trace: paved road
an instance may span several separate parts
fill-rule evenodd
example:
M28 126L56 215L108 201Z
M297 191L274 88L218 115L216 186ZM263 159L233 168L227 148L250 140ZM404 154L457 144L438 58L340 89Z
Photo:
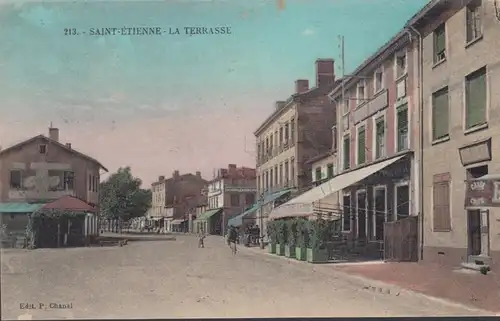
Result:
M452 306L410 294L371 291L357 281L347 278L330 267L290 262L284 259L258 253L254 250L240 249L236 257L232 256L230 251L221 238L212 237L206 240L206 248L198 250L196 237L181 235L174 241L150 239L146 241L131 242L123 247L60 249L42 249L34 251L4 251L2 255L2 316L9 319L114 318L224 317L347 316L414 316L447 315L474 315L478 313L462 307ZM73 305L70 309L48 309L50 303ZM36 309L19 309L22 303L32 303ZM40 304L45 304L46 308L40 309Z

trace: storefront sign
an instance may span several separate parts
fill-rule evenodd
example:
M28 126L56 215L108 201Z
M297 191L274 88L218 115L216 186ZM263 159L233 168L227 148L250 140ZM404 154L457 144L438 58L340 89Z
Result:
M491 161L491 138L484 140L459 148L459 152L462 164L465 166L485 161Z
M465 181L467 187L466 192L465 203L465 207L500 207L500 180L475 180L471 181Z

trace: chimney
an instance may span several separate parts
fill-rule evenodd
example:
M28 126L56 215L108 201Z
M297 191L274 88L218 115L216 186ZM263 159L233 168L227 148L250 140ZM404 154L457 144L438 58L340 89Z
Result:
M295 91L297 94L305 92L308 90L309 90L309 81L305 79L300 79L295 81Z
M200 171L196 171L196 173L195 173L197 177L200 177L201 179L201 172Z
M334 59L317 59L315 63L316 65L316 87L327 87L333 85L335 78L334 63Z
M237 168L237 165L235 164L228 164L228 169L231 169L229 170L233 169L233 170Z
M71 149L72 147L71 143L67 143L65 144L68 149Z
M175 170L172 175L173 178L175 178L179 177L179 171L177 170Z
M50 127L49 130L49 138L54 141L59 142L59 129L57 128Z
M158 179L159 182L163 182L165 180L165 176L161 175L163 176L159 176Z
M286 105L286 101L276 101L275 105L275 109L278 110L279 110L285 106Z

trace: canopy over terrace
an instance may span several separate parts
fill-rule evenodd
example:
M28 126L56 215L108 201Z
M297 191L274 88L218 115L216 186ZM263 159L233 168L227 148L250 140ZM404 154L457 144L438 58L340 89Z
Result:
M302 217L314 215L315 209L320 201L326 197L366 178L371 175L396 162L400 159L404 157L404 154L393 158L364 167L359 169L344 173L334 177L328 181L304 193L282 205L274 209L269 215L269 219L273 220L288 217Z
M243 225L245 220L245 219L250 220L254 220L255 218L255 214L259 207L256 203L254 205L242 213L228 220L228 226L233 226L238 227Z

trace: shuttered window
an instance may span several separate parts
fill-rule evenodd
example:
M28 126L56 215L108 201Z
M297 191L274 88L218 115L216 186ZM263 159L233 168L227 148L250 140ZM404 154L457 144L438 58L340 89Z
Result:
M466 77L466 116L466 129L467 129L486 123L486 66L476 71Z
M361 126L358 130L358 164L362 164L365 162L366 158L365 145L366 147L365 130L365 126Z
M397 152L402 151L408 149L408 105L406 104L399 107L398 106L397 113Z
M482 36L481 9L482 0L473 0L467 7L466 12L467 34L467 43L472 42Z
M449 174L434 175L433 190L433 230L436 232L447 232L451 231L451 222L450 199L450 179Z
M446 39L445 24L441 24L434 32L434 63L438 63L446 58Z
M343 169L345 170L350 168L350 137L351 136L348 135L344 136L343 145Z
M443 138L449 135L449 109L448 86L434 93L432 99L432 137L433 141Z
M384 117L380 117L380 118L376 120L376 143L375 158L378 159L384 156L385 156L385 122Z

